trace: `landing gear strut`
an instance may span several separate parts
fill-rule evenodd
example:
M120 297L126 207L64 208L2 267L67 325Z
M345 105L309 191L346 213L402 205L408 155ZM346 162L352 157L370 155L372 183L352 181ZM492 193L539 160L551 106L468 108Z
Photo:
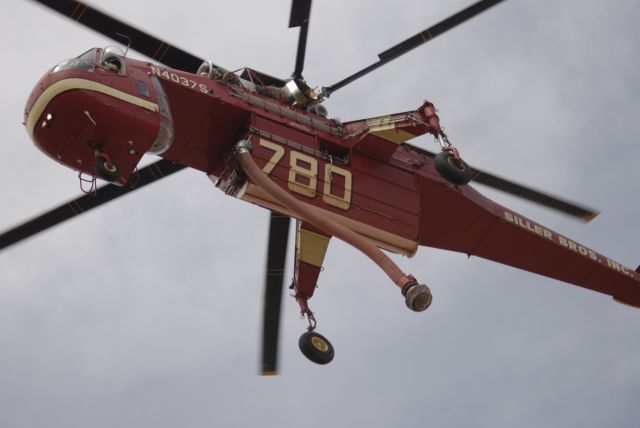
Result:
M251 140L240 140L236 146L236 155L242 169L253 182L268 194L298 217L323 232L324 236L335 236L343 240L361 251L380 267L387 275L401 290L410 309L420 312L426 309L431 303L431 293L425 285L418 284L415 278L402 272L398 266L369 239L314 209L312 205L302 203L271 180L254 162L251 155ZM320 364L326 364L332 360L334 356L333 347L327 339L314 332L315 326L315 319L306 302L313 296L313 289L309 290L302 289L297 286L297 276L291 286L296 292L295 297L300 306L302 315L307 317L310 324L307 332L300 337L299 343L302 353L313 362ZM320 268L322 264L314 264L310 261L304 261L308 264Z
M331 343L325 337L314 331L316 326L316 320L313 313L308 306L308 297L303 296L298 293L295 297L301 308L301 312L302 316L307 318L309 324L306 332L301 335L299 339L299 347L304 356L314 363L322 365L327 364L333 360L334 356L334 349Z

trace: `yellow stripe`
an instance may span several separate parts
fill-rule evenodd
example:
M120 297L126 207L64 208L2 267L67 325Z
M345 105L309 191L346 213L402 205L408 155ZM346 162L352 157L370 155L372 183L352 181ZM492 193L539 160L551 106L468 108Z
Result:
M162 61L168 50L168 49L172 46L161 41L161 43L151 57L159 61Z
M164 175L162 171L158 165L154 164L153 164L151 168L149 170L150 172L156 180L161 178L165 176Z
M322 235L300 227L297 234L298 246L297 244L299 255L298 253L299 260L317 267L322 267L329 242L329 237Z
M158 59L159 61L163 61L165 56L167 52L171 46L167 44L166 45L166 46L160 57Z
M70 90L81 89L102 93L129 103L157 113L159 109L157 104L149 101L118 90L106 85L89 80L80 78L67 78L54 83L45 90L35 102L29 114L26 125L27 131L33 141L33 135L36 122L54 97L62 93Z
M367 125L369 129L369 133L399 145L415 137L415 135L400 129L396 129L395 122L391 122L391 116L384 116L380 117L374 118L367 120Z
M71 19L75 19L74 16L78 10L78 8L82 7L83 5L82 3L78 2L77 2L76 6L70 15L69 15Z
M592 212L584 215L580 217L584 220L584 221L589 222L596 218L599 214L599 213L597 210L596 212Z
M333 220L372 240L378 246L385 249L411 257L415 255L418 249L418 244L417 242L370 225L352 219L325 209L313 206L314 209L321 212ZM249 184L245 193L240 199L248 201L269 209L283 213L291 217L296 218L295 214L284 207L277 202L261 188L252 184Z
M81 19L84 14L88 9L88 6L82 4L83 8L78 16L77 15L76 21L80 22Z
M76 201L72 201L72 202L68 204L68 206L72 211L75 215L77 215L83 213L84 211L83 207Z

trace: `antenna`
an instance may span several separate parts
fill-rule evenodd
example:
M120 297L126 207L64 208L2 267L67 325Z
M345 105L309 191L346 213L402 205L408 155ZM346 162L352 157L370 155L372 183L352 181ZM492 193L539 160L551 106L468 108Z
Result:
M127 43L127 48L124 55L126 58L126 54L128 53L128 51L132 44L132 38L124 34L115 32L115 34L127 40L128 44Z

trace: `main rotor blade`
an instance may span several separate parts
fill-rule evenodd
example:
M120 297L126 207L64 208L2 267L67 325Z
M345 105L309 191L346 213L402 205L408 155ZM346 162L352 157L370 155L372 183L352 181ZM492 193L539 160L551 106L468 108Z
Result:
M121 44L131 43L130 48L170 67L194 73L202 63L203 60L168 43L154 37L98 10L80 1L64 0L33 0L52 9L108 37Z
M323 94L327 96L339 89L408 52L476 16L504 0L481 0L461 11L415 35L392 47L377 55L380 59L375 63L332 85L328 87L323 87Z
M270 221L266 275L266 283L264 303L262 347L261 375L277 375L277 361L281 304L284 287L284 272L288 241L290 218L272 211Z
M474 167L468 166L473 170L472 181L476 182L518 197L577 218L583 221L588 222L594 219L599 213L599 211L584 207L557 197L528 187L494 175ZM435 153L412 145L408 145L412 149L434 159Z
M135 182L135 187L125 186L120 187L112 184L99 188L95 195L84 195L49 211L27 222L0 234L0 250L1 250L74 217L130 192L158 180L184 168L182 165L178 165L166 160L162 160L137 171L137 178L132 178Z
M292 76L294 78L302 78L302 71L304 66L307 38L309 23L311 4L311 0L293 0L290 18L289 28L300 27L299 37L296 58L295 70Z

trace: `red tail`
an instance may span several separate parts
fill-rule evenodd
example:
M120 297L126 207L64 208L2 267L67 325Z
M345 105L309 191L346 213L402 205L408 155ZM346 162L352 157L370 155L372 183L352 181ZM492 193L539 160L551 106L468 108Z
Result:
M597 252L523 216L497 204L486 198L469 186L455 188L425 177L420 183L421 211L420 244L456 251L478 256L583 287L612 296L617 301L640 308L640 267L635 271Z

